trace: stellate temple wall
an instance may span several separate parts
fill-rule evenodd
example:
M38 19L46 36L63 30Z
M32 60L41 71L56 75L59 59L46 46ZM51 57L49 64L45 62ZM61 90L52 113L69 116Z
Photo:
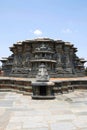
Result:
M83 76L85 75L84 70L85 72L84 63L87 62L83 59L80 59L76 54L77 50L78 49L74 47L74 45L68 42L65 42L61 40L55 40L47 38L41 38L43 39L25 40L27 41L18 42L11 47L10 48L11 53L12 51L12 55L7 58L4 58L1 60L2 64L2 70L4 71L4 75L6 76L21 77L35 77L38 69L38 66L42 64L45 64L49 73L50 77L68 77Z

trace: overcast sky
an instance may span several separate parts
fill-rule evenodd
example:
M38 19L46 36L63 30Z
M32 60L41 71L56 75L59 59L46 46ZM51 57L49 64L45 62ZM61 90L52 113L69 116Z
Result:
M0 58L9 56L11 53L9 49L10 45L11 46L18 41L20 41L28 39L33 39L39 37L47 37L55 39L61 39L61 40L70 42L75 45L74 46L78 48L78 52L77 55L86 59L87 59L87 0L4 0L0 1L0 45L1 43L0 50Z

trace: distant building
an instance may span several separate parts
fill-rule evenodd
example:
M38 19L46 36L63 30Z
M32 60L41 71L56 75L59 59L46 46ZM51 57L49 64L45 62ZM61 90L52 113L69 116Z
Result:
M31 40L27 40L20 42L18 42L11 47L10 48L10 52L11 50L13 54L7 58L3 58L1 59L2 65L2 70L4 71L4 75L6 76L21 77L31 77L31 78L36 76L38 69L38 67L42 64L44 64L45 65L50 76L51 77L68 77L83 76L85 75L85 71L84 64L86 61L82 58L77 57L76 52L77 52L77 48L74 47L74 45L68 42L65 42L61 40L55 40L47 38L39 38L37 39Z

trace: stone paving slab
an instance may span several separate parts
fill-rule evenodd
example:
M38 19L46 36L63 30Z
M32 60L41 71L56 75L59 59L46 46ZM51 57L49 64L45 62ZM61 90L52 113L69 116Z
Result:
M25 96L21 94L18 94L14 92L0 92L0 130L87 130L87 96L87 91L76 90L76 91L66 94L56 95L56 99L52 100L32 100L30 96Z
M51 125L51 130L76 130L76 127L70 122L60 122L52 124Z

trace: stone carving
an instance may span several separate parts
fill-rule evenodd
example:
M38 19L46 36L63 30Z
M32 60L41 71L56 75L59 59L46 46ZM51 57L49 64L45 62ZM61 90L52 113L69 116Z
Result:
M14 66L17 66L17 56L15 54L14 58L14 62L13 60Z
M42 63L39 67L38 72L36 76L36 80L39 81L49 81L49 76L45 65L43 64Z
M56 85L54 83L49 81L49 76L45 65L43 64L42 63L39 67L38 72L36 76L36 81L31 83L32 84L33 92L32 99L54 99L55 98L52 88L53 90L53 86Z
M43 43L34 50L39 51L44 51L49 50L47 51L52 51L52 49L47 45Z
M22 55L20 53L18 56L18 65L21 66L22 64Z
M14 44L12 45L14 46L10 47L11 52L12 50L13 56L13 60L11 61L9 60L9 56L6 60L1 60L2 64L2 67L3 71L7 73L8 69L9 71L8 76L12 74L12 76L15 76L17 72L18 74L19 72L19 76L22 76L23 73L26 73L27 77L35 77L36 74L38 69L39 65L43 64L46 65L47 69L49 72L50 77L66 77L71 76L71 77L84 75L84 69L85 71L84 63L87 61L79 59L76 54L77 49L71 44L69 44L61 40L57 40L48 39L48 40L41 38L43 39L33 40L28 40L24 41L19 44ZM9 69L10 67L10 71Z
M22 52L22 46L18 46L17 49L19 54L20 53Z
M31 46L26 44L25 44L24 48L24 52L29 52L31 50Z
M23 62L22 60L23 67L28 67L29 65L30 60L30 56L29 53L25 53L23 57Z

